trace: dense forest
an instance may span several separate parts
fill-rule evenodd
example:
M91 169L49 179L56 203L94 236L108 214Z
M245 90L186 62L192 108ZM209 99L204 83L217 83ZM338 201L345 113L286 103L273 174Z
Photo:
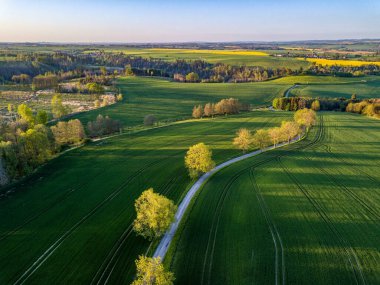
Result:
M274 68L267 68L256 66L236 66L220 63L212 64L202 60L188 60L178 59L174 61L170 61L158 58L148 58L136 56L101 51L96 51L88 53L72 52L13 54L17 60L3 62L0 66L0 82L11 81L18 83L30 83L37 75L54 74L61 80L85 77L89 74L101 74L100 66L106 67L106 73L115 75L124 73L128 75L168 77L180 82L256 82L291 75L307 74L312 75L358 76L371 75L380 75L380 67L375 65L351 66L333 66L311 65L308 69Z

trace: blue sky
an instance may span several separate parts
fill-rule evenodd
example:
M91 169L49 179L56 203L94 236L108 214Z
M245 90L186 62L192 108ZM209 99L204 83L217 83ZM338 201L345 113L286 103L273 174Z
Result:
M313 0L236 0L232 1L216 0L173 1L169 0L67 0L63 1L47 0L0 0L0 41L14 41L18 42L31 41L66 42L170 42L193 41L273 41L319 39L376 38L380 38L380 0L321 0L317 1Z

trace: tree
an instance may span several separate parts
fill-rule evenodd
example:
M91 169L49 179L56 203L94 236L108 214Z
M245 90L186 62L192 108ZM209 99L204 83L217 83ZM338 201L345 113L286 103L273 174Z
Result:
M102 66L99 68L101 74L103 75L101 76L106 76L107 75L107 71L106 67Z
M233 145L242 150L244 154L250 148L252 141L252 137L251 133L248 129L244 128L237 130L236 136L233 141Z
M36 125L35 128L31 128L26 131L20 134L20 139L19 144L23 146L23 154L26 159L28 164L34 168L44 162L50 157L51 153L50 149L50 144L46 127L42 125Z
M116 100L120 102L121 101L123 100L123 96L120 92L116 97Z
M87 83L86 85L86 89L87 89L89 93L99 94L104 92L105 89L104 88L101 84L97 83Z
M31 125L35 124L34 123L34 119L32 110L25 104L20 104L18 107L18 108L17 112L20 117L26 121Z
M298 110L294 115L294 121L300 125L306 127L307 131L308 131L310 127L314 125L316 122L316 114L313 110L305 108L305 109Z
M193 72L192 72L186 75L186 81L189 82L198 82L199 80L199 75L197 73Z
M110 134L120 131L121 127L121 125L120 121L111 119L108 116L104 117L103 116L99 114L96 119L97 120L88 122L87 127L88 134L90 137L94 137L99 136Z
M140 197L136 200L135 204L135 208L137 216L133 224L133 228L136 233L150 240L160 237L165 233L170 226L174 219L175 213L177 208L174 204L174 202L159 194L155 193L154 192L152 187L142 193Z
M145 126L152 126L157 122L157 118L154 115L150 114L151 115L147 115L144 117L144 121L143 121Z
M58 84L58 78L56 75L52 74L48 74L44 75L39 75L33 78L32 85L32 89L34 90L50 88L56 87Z
M320 104L319 100L315 100L312 102L311 109L315 111L319 111L320 109Z
M203 114L205 115L203 116L210 117L214 115L214 109L211 103L207 103L204 108Z
M212 151L203 143L198 143L198 144L191 146L187 152L185 158L185 165L189 172L190 178L197 178L201 173L205 173L211 170L216 165L212 159Z
M197 118L195 119L201 118L203 114L203 110L202 105L197 105L199 106L194 106L192 114L193 118Z
M272 102L272 105L274 109L280 109L280 98L274 98Z
M35 119L37 124L41 124L46 125L48 121L48 114L47 112L43 110L39 110L37 113L37 114Z
M268 130L268 134L271 139L275 148L280 141L282 136L281 128L277 127L276 127Z
M69 112L69 108L64 106L62 101L62 97L60 94L56 94L52 97L51 104L52 111L54 118L60 118L63 116L67 115Z
M160 257L154 258L143 256L139 256L139 259L135 261L137 269L136 278L132 285L172 285L175 279L173 273L166 271L161 261Z
M125 75L128 76L133 76L134 74L133 69L132 71L131 65L126 65L125 68Z
M290 140L294 138L299 134L300 130L299 126L296 122L292 121L283 121L281 127L281 131L283 136L283 140L288 141L289 144L290 142Z
M269 145L270 143L270 138L267 130L261 129L260 129L256 131L257 132L253 135L252 140L253 144L261 149L262 149Z
M73 120L71 120L67 122L62 122L64 121L59 122L54 126L51 127L52 132L56 143L58 145L62 145L77 144L83 141L85 137L85 134L83 126L81 122L77 119Z

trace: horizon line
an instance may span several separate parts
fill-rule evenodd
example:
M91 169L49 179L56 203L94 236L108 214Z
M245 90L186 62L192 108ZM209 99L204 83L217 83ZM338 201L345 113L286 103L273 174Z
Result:
M132 42L120 41L111 41L107 42L97 41L82 41L84 42L78 41L0 41L0 44L56 44L60 44L67 45L71 44L86 45L90 44L99 45L105 44L114 45L127 45L136 44L140 45L149 44L201 44L222 43L226 44L231 43L243 43L262 44L289 43L312 42L325 42L358 41L380 41L380 38L339 38L335 39L318 39L296 40L282 40L284 41L276 40L271 41L251 40L223 41L202 41L198 40L190 41L170 41L154 42L142 41L137 42L131 41Z

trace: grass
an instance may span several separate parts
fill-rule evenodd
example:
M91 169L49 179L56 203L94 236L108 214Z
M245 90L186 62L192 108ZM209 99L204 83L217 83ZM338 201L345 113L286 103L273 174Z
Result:
M208 102L216 102L222 99L231 97L236 98L243 102L251 103L253 107L266 106L271 105L273 98L280 96L292 85L285 83L277 83L273 81L258 83L241 83L237 84L231 83L179 83L157 78L143 77L127 77L119 80L119 86L124 96L124 100L123 104L117 104L100 111L96 110L85 113L78 117L84 122L94 119L99 114L108 115L112 118L121 120L126 127L141 125L145 115L153 114L161 121L187 118L191 117L193 106L199 104L204 104Z
M380 88L380 79L376 77L343 78L331 77L326 78L324 77L318 77L310 78L306 77L305 80L298 80L302 85L296 88L292 89L291 95L295 96L306 97L311 97L315 98L319 97L344 98L351 98L351 95L355 93L359 99L374 98L380 98L379 86Z
M65 154L49 163L35 174L7 191L18 190L7 198L0 199L0 284L12 284L21 277L28 268L36 269L33 274L24 276L28 284L90 284L93 279L103 282L110 273L109 284L129 284L135 273L134 260L149 249L150 243L135 235L129 228L134 218L134 201L144 189L152 187L157 191L166 195L178 203L191 182L184 167L183 158L188 147L199 142L204 142L211 146L215 160L219 163L239 154L239 151L233 148L231 141L237 129L244 126L253 130L257 128L275 126L292 114L284 112L263 112L257 111L236 116L182 123L163 128L150 130L136 134L119 136L102 142L93 143Z
M319 127L314 128L306 140L285 148L269 152L231 166L221 171L209 180L201 191L177 237L177 242L170 250L166 263L176 276L176 284L272 284L342 284L378 284L380 280L379 226L380 198L378 162L380 158L380 122L356 115L341 113L324 113Z

